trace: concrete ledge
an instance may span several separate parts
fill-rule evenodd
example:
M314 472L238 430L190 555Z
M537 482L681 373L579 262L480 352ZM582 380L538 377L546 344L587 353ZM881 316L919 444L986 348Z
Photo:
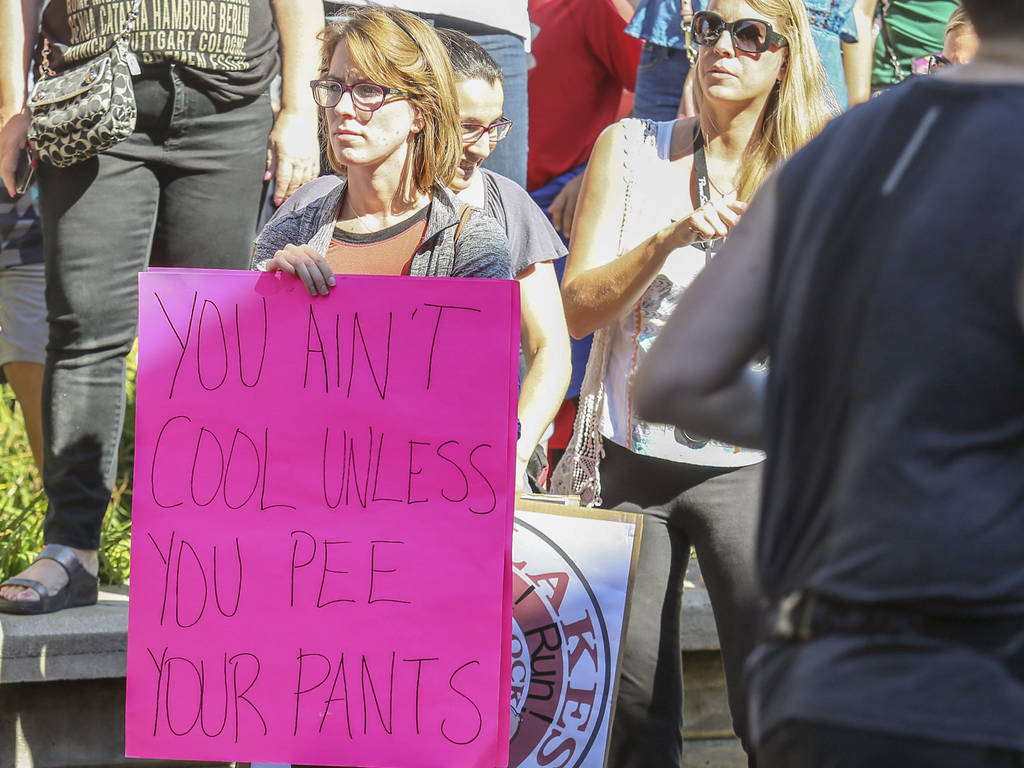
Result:
M0 686L0 768L102 768L108 766L196 766L210 764L126 759L124 755L124 717L125 685L123 677L119 679L65 681L57 683L19 683Z
M183 765L124 759L124 701L128 612L128 587L103 587L98 605L43 616L23 617L0 614L0 768L67 768L136 765ZM682 642L686 687L684 768L739 768L747 762L731 730L716 630L710 603L695 560L690 561L684 593Z
M703 741L687 741L684 747L682 768L746 768L748 761L738 739L718 739Z
M42 616L17 616L0 613L0 684L123 677L125 673L128 617L128 587L101 587L99 602L94 606L72 609ZM695 560L690 561L684 593L681 642L684 652L718 651L718 637L709 599Z
M93 606L71 609L41 616L17 616L0 613L0 684L123 677L125 673L128 617L128 587L102 587L98 603Z

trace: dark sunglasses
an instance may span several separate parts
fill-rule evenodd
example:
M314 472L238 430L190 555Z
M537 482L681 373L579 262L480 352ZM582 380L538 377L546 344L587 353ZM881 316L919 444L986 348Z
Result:
M693 40L700 45L707 46L715 45L725 31L729 31L734 48L749 53L761 53L773 46L777 47L788 46L788 40L782 35L773 31L771 24L759 19L739 19L729 22L714 12L702 11L694 15L691 27L691 35Z

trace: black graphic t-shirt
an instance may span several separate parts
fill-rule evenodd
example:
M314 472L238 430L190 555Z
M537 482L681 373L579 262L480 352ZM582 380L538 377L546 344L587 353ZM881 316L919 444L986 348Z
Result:
M266 88L279 67L278 37L269 0L142 0L139 13L129 36L130 46L142 65L175 62L187 69L195 80L216 100L229 103L260 95ZM135 0L65 0L70 38L65 60L70 64L96 56L109 48L123 27Z

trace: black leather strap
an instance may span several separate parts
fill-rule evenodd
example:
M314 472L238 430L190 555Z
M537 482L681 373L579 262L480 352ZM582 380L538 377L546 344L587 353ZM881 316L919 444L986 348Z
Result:
M41 599L52 595L45 585L33 579L19 578L11 578L2 582L2 586L19 586L28 588L34 590Z
M695 125L693 143L693 163L698 199L698 207L705 205L711 200L711 184L707 169L705 145L703 133L698 117ZM709 263L715 251L722 242L723 238L695 242L694 245L704 250L706 255L705 262Z
M50 559L55 561L61 565L67 573L70 580L77 573L84 570L84 568L71 548L64 545L56 544L47 544L41 551L37 559Z

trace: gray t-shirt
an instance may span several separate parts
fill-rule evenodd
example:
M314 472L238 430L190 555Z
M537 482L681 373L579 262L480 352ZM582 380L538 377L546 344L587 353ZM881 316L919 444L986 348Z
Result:
M484 209L499 222L506 234L510 246L512 275L517 276L533 264L563 258L568 252L564 244L545 214L521 186L504 176L483 168L478 172L482 173L485 187L485 198Z

